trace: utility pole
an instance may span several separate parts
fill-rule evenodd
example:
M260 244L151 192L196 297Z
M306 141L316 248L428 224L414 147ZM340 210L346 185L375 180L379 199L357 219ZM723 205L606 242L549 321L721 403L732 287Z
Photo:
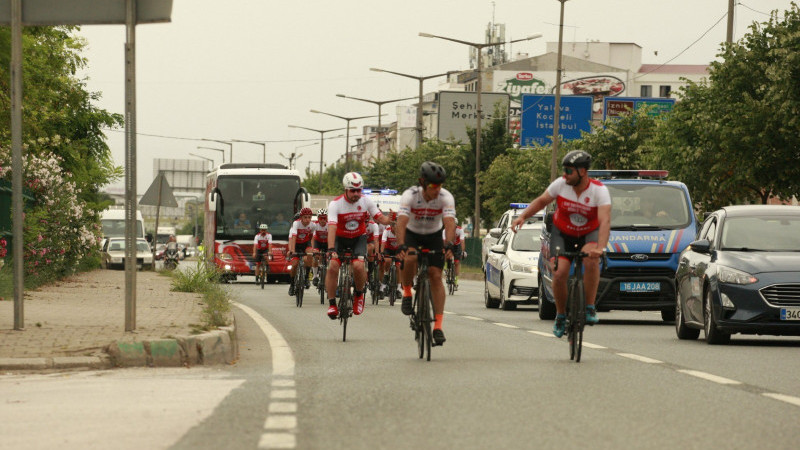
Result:
M735 0L728 0L727 26L727 30L726 41L729 44L733 42L733 36L734 16Z

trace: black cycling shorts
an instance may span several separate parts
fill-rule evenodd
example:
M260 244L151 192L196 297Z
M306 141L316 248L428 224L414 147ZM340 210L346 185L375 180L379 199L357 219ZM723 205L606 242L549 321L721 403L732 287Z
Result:
M461 260L462 256L462 248L460 244L457 245L456 244L452 251L454 258L454 260L459 261Z
M599 230L596 229L583 236L577 237L562 234L557 227L553 227L550 239L550 247L551 255L554 255L557 247L561 249L562 252L573 252L581 250L586 243L597 243L599 236Z
M295 254L291 257L296 258L297 258L296 254L303 253L305 253L310 243L310 241L307 242L301 243L295 243Z
M354 238L348 238L337 236L335 238L335 250L339 256L348 251L353 254L353 256L363 260L367 253L367 235L362 235Z
M314 248L315 248L323 252L327 251L327 242L316 241L315 239L314 244Z
M429 266L436 267L443 270L444 264L444 256L442 253L443 247L442 230L429 234L418 234L406 229L405 244L407 247L416 249L425 248L429 250L436 251L437 253L429 258Z
M266 254L267 256L268 254L268 250L266 249L256 249L256 255L255 262L259 262L263 260Z

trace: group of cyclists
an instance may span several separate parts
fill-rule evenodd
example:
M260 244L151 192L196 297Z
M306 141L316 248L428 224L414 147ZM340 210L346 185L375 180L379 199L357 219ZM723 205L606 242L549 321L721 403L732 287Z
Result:
M428 275L430 282L434 313L433 345L442 345L446 340L443 330L445 291L442 274L446 259L453 259L456 276L460 270L460 259L466 256L464 233L457 225L454 196L442 186L447 177L445 169L435 162L427 161L421 165L418 184L406 190L401 197L399 211L384 214L369 197L362 196L364 181L360 174L351 171L343 177L343 193L330 202L327 210L318 210L316 222L312 221L312 210L304 207L292 225L289 237L288 254L292 262L292 280L300 257L305 258L305 266L313 268L306 279L306 289L310 286L310 277L313 272L315 286L323 277L317 271L319 258L326 257L328 264L324 287L329 301L327 316L336 320L339 315L336 299L340 256L346 252L352 255L354 286L353 314L362 315L365 306L364 293L367 280L366 262L392 255L403 263L400 277L403 315L412 315L412 288L417 265L416 251L423 249L430 251ZM551 247L571 251L580 250L586 253L584 272L587 324L598 323L594 306L599 280L599 260L608 241L610 229L610 194L602 183L587 176L592 156L580 149L568 153L562 161L563 173L512 222L511 228L515 233L529 217L554 201L558 204L553 220ZM553 274L553 288L557 312L553 333L559 338L565 333L566 285L570 264L560 264ZM269 252L271 241L267 225L262 224L254 240L253 257L259 264ZM383 264L377 264L381 280L392 262L392 258L383 258ZM290 283L289 295L294 295L295 283Z

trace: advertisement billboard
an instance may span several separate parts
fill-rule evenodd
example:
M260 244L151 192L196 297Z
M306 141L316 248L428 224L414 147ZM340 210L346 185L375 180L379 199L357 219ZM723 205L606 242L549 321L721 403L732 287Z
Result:
M654 98L632 97L617 97L613 98L604 98L604 120L610 117L618 117L630 111L635 111L643 107L650 106L655 106L649 111L648 115L653 116L658 116L672 111L676 100L671 98Z
M548 145L552 142L555 107L555 95L524 94L522 98L521 113L521 135L520 144L525 148L535 144ZM569 95L561 96L560 103L559 128L562 141L577 139L581 137L581 132L590 132L591 128L593 96L582 96Z
M449 91L441 91L439 97L438 130L437 136L439 140L468 142L467 127L475 128L477 124L477 93L473 92ZM504 115L504 119L507 125L508 121L509 95L504 93L491 93L483 92L481 96L482 120L488 121L492 119L497 106L499 112Z

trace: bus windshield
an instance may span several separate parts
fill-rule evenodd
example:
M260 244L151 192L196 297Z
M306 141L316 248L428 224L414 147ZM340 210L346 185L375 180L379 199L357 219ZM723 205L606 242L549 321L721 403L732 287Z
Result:
M272 175L268 177L256 175L225 175L218 178L217 187L221 193L224 205L223 215L217 208L216 217L216 238L221 240L248 239L252 240L260 224L265 223L269 225L269 230L274 240L287 240L294 213L294 198L300 186L299 177L290 175L282 176Z

